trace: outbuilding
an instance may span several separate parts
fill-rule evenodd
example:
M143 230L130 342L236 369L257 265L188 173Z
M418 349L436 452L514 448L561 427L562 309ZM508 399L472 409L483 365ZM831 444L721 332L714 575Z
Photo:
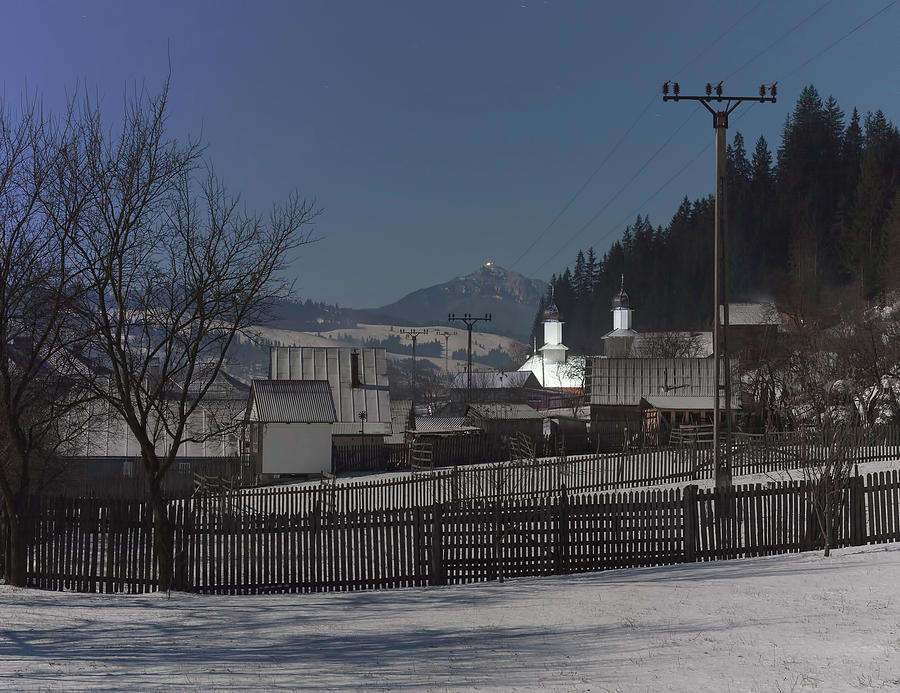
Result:
M253 380L247 407L246 421L249 431L249 452L257 474L319 474L332 471L332 427L336 420L331 388L327 380Z

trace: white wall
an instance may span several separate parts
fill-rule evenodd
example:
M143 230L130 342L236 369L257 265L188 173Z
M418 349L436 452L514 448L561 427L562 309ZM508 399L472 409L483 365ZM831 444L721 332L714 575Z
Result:
M311 424L299 423L269 423L263 424L262 445L262 474L317 474L323 472L332 472L332 454L331 423L315 423Z

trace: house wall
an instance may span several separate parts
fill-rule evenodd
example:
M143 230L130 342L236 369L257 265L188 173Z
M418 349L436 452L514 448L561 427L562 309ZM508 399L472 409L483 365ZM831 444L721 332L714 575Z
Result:
M204 457L221 458L239 455L239 433L233 422L247 404L242 400L221 400L202 405L188 420L184 438L197 437L197 442L184 440L179 448L177 457ZM142 454L137 440L121 417L113 413L106 404L98 402L90 406L87 426L72 441L66 452L69 457L133 457ZM172 441L160 427L156 446L157 454L166 454Z
M262 425L261 457L262 463L261 474L318 474L324 472L331 472L332 466L331 458L332 450L331 423L269 423Z

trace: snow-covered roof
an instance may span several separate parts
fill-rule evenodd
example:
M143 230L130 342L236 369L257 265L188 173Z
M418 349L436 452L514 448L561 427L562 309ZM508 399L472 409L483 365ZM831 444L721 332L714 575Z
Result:
M554 363L544 364L542 354L530 356L519 369L520 372L529 372L533 373L539 384L546 389L580 389L584 387L584 369L585 357L580 355L570 356L565 363L560 364Z
M737 303L729 303L729 325L733 326L748 325L775 325L780 324L779 315L774 304L768 303L761 303L739 302ZM724 309L720 307L720 312L724 320Z
M515 371L489 372L472 372L472 389L504 389L530 387L539 387L541 383L530 381L532 374L526 371L519 370ZM451 389L468 389L468 375L465 371L455 376L451 385Z
M468 411L478 417L497 420L501 419L508 420L533 419L538 419L542 418L541 414L526 404L514 403L480 403L469 405Z
M648 395L642 399L652 408L662 410L687 411L712 411L714 408L714 400L712 396L696 396L658 395L654 396ZM720 402L720 406L724 406L724 396ZM738 404L734 403L733 408L739 408Z

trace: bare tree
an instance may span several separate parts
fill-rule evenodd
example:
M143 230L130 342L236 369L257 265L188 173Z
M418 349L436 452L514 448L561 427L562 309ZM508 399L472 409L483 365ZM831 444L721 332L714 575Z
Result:
M864 442L859 433L844 422L825 426L821 433L822 440L820 445L816 444L805 447L811 453L802 467L805 492L815 515L817 526L824 545L824 555L829 557L831 549L836 547L836 533L839 528L840 511L850 485L850 479L854 474L856 461L855 448Z
M0 221L3 231L0 241L0 272L4 278L0 288L0 491L8 524L9 560L5 567L7 583L20 586L25 584L29 515L34 497L46 489L62 469L61 459L86 422L87 403L81 390L73 386L72 374L64 368L64 354L81 346L81 333L75 330L72 310L82 294L78 277L70 259L69 240L73 217L60 207L60 200L54 196L53 175L69 134L67 119L57 124L44 115L37 103L27 101L18 114L0 104Z
M687 332L669 331L667 332L656 332L639 335L633 348L635 356L647 358L692 358L704 356L703 334L696 332Z
M92 355L109 376L104 382L91 380L85 384L119 416L137 441L155 520L155 540L161 588L175 588L173 531L162 483L185 440L194 436L188 424L216 382L231 343L265 319L274 299L287 293L281 275L295 249L311 240L309 229L317 214L314 204L295 195L265 216L248 213L211 172L200 166L201 148L195 141L180 142L167 134L168 82L157 96L140 92L127 102L119 131L106 131L99 107L86 100L79 110L78 146L68 152L68 177L61 177L61 190L73 190L72 206L83 206L74 251L90 289L79 315L83 333L91 335ZM78 177L88 183L77 188Z

